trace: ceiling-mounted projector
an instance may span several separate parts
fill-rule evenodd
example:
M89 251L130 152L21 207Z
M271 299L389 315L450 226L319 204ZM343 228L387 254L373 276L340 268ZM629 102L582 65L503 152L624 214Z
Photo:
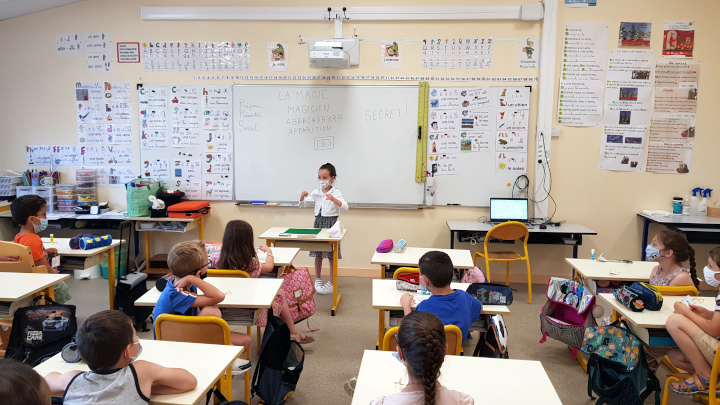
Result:
M359 43L358 39L326 39L324 40L309 40L309 62L312 67L321 68L346 68L359 64Z

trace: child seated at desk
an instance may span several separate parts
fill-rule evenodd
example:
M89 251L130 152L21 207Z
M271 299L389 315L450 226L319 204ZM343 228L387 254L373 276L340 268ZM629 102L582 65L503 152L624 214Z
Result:
M24 405L28 404L51 405L51 393L48 385L42 377L29 366L13 359L0 358L0 396L3 405Z
M244 270L253 278L261 277L265 274L275 278L276 274L271 273L274 268L274 257L270 248L266 246L259 246L258 249L266 253L265 263L260 263L256 251L252 226L244 220L233 220L227 223L222 243L222 248L220 252L215 252L211 255L210 260L216 268L230 270ZM291 334L291 339L303 344L314 342L314 338L307 336L299 331L295 325L286 300L282 294L278 294L273 303L273 313L278 314L288 327Z
M420 284L430 291L431 296L417 305L416 310L430 312L438 316L445 325L456 325L461 329L464 342L471 324L479 318L482 306L479 300L462 290L453 290L450 285L453 277L453 264L448 254L438 251L431 251L424 254L419 261L419 268ZM412 294L407 293L402 296L400 301L406 315L411 314L411 305L413 298Z
M64 405L99 403L148 404L152 394L172 394L185 392L194 389L197 384L196 378L186 370L177 368L167 368L154 363L136 359L140 356L142 349L130 318L122 312L115 310L105 310L92 315L81 324L75 336L77 347L81 357L87 364L91 371L83 372L76 370L64 373L52 372L45 377L51 392L64 392L63 401Z
M57 249L53 248L44 249L43 243L38 233L46 229L48 224L46 215L47 207L46 200L37 195L25 195L14 200L11 204L11 215L14 221L21 226L20 230L14 239L15 243L30 247L35 266L45 267L50 274L57 274L58 270L52 266L48 261L48 255L54 256L58 253ZM67 285L61 281L54 285L54 289L55 301L60 304L67 302L72 298L69 292Z
M474 404L474 399L468 395L443 387L438 379L447 348L444 326L441 320L433 313L418 311L409 314L402 319L396 336L397 344L396 348L399 360L407 366L408 382L401 392L392 395L379 397L372 401L370 405L399 405L432 404L442 405L446 404L469 405Z
M153 319L164 313L170 314L192 316L211 316L222 317L222 313L216 305L225 299L225 294L215 287L203 280L207 277L209 263L206 250L200 240L181 242L175 245L168 254L167 263L175 279L172 285L168 284L163 290L155 306ZM247 350L251 344L251 339L249 335L236 332L230 332L232 345L242 346ZM233 375L245 373L251 366L251 361L244 359L237 358L233 365ZM204 295L197 295L198 289Z

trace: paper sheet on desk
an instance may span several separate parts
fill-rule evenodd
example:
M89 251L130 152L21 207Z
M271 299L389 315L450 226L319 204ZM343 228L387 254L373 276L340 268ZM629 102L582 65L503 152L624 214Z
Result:
M259 262L264 264L267 258L267 253L266 253L262 251L258 250L256 251Z
M672 216L672 213L662 210L642 210L641 213L645 215L652 216L662 216L667 217Z
M413 294L413 302L417 305L421 302L429 298L430 296L431 295L419 294Z

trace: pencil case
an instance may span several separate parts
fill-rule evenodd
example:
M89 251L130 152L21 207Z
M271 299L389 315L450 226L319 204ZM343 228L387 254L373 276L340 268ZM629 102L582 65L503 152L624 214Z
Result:
M387 239L382 241L381 241L376 250L377 253L386 253L390 252L393 248L394 245L392 239Z
M211 208L209 202L205 201L185 201L171 206L167 208L167 216L171 218L192 219L201 217L210 213Z
M394 245L393 250L396 253L402 253L405 249L407 246L407 242L403 239L401 239Z

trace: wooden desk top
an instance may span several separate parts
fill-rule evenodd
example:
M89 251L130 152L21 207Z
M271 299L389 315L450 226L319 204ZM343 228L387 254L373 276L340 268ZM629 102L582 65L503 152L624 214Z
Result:
M596 260L566 258L565 261L576 269L576 270L583 278L591 280L607 280L630 281L648 281L652 270L658 263L650 261L635 261L631 263L600 262ZM611 274L609 270L618 270L618 275Z
M374 279L372 286L372 308L382 310L402 310L400 303L400 299L407 291L396 290L396 280L384 279ZM490 315L501 314L506 315L510 314L510 310L507 306L501 305L483 305L481 314L492 314ZM451 283L451 288L465 290L471 284L465 283ZM414 296L423 295L410 292L408 292ZM412 307L415 308L415 303L413 302Z
M546 405L562 404L540 361L483 358L477 357L447 355L442 366L440 380L443 386L471 395L477 404L523 404L534 403ZM367 405L372 400L382 395L390 395L401 391L395 383L401 380L404 385L408 380L406 368L388 351L364 350L356 387L352 401L352 405ZM493 381L492 389L488 389L488 385L483 382ZM522 381L522 388L518 387L517 381Z
M204 280L216 287L226 294L225 300L217 305L220 308L242 308L249 309L270 308L284 280L283 279L261 278L209 277ZM154 287L134 302L136 306L154 306L162 293Z
M299 248L291 247L272 247L271 250L273 254L275 266L286 266L291 265L300 250ZM266 258L266 254L262 252L258 252L258 258L261 263L265 263Z
M115 239L113 239L110 245L97 248L84 250L82 249L70 249L69 244L70 238L54 238L54 243L50 243L50 238L44 237L42 241L45 248L57 248L59 256L86 257L91 257L109 250L119 245L122 241Z
M26 273L0 272L0 301L12 302L21 300L34 294L70 277L69 274Z
M663 296L663 307L658 311L653 311L645 310L641 312L634 312L626 308L616 300L613 294L606 293L602 293L597 295L599 301L611 306L612 308L626 318L627 321L638 327L648 329L664 329L667 318L674 312L674 306L675 302L681 301L685 296ZM715 311L715 297L692 297L697 301L702 301L698 304L707 309Z
M347 231L346 229L342 236L338 238L329 236L328 229L323 229L313 238L298 238L297 235L289 236L278 236L293 227L272 227L259 236L257 237L260 239L267 239L279 241L306 242L318 242L341 241L344 237ZM310 228L298 228L301 229L312 229Z
M179 394L163 395L152 395L150 404L182 404L193 405L204 399L207 392L239 355L243 348L242 346L201 344L140 339L144 351L138 359L154 362L166 367L183 368L187 370L197 378L197 386L194 390ZM89 371L86 362L66 363L59 353L34 368L42 377L53 371L62 373L74 370Z
M451 258L454 268L463 269L467 269L474 268L473 259L470 250L458 249L442 249L430 248L406 247L403 253L396 253L392 252L384 253L379 253L375 252L371 260L371 264L382 265L391 265L413 267L417 267L421 256L430 251L439 251L447 253Z

